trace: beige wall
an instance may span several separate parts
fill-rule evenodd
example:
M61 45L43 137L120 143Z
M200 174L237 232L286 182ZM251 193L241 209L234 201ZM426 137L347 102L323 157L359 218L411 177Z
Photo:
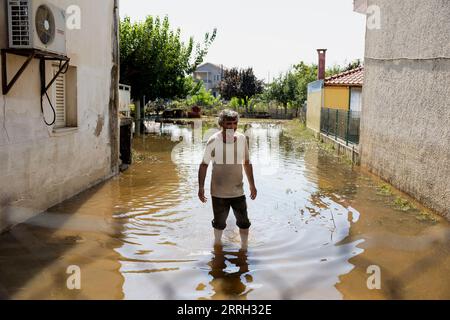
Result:
M0 97L0 189L0 231L74 195L90 186L111 176L111 153L109 129L109 107L112 59L112 42L113 0L92 1L88 0L55 0L50 2L64 8L75 3L81 7L81 30L67 30L67 47L68 55L71 59L71 66L76 67L76 77L71 76L77 88L70 88L71 92L75 92L77 104L77 128L68 132L55 132L44 124L40 108L39 77L39 64L37 59L33 61L9 93L5 96ZM8 55L8 72L11 79L13 71L18 69L24 58ZM4 47L6 42L4 28L0 28L0 43ZM0 25L4 24L5 17L2 9L0 13ZM5 8L5 0L0 0L0 7ZM47 62L47 75L51 72ZM51 121L52 116L46 113ZM44 107L49 111L47 103Z
M450 33L442 30L450 30L450 2L446 0L411 0L405 1L371 0L368 5L378 5L381 10L381 29L368 30L366 34L365 80L362 104L361 135L362 165L439 212L450 219L450 65Z

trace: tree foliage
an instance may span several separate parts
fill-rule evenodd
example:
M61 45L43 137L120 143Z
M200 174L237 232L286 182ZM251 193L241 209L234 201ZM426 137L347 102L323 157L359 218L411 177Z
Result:
M242 100L246 107L250 98L257 94L262 93L263 89L263 82L260 80L258 80L254 73L252 68L238 70L237 67L229 70L225 70L223 80L221 81L220 88L221 95L227 100L230 100L234 97L238 98Z
M357 59L349 63L347 63L343 66L336 64L333 66L326 69L326 77L328 77L344 72L354 69L363 65L360 59Z
M237 68L231 68L233 69L225 70L224 73L223 78L220 84L220 86L219 90L222 97L227 100L231 100L233 97L237 97L240 93L240 81L241 83L239 71Z
M283 105L286 113L288 107L297 108L303 105L307 99L307 90L308 84L318 79L317 78L318 67L314 64L308 65L301 61L299 64L293 66L289 71L284 74L282 74L271 83L264 92L263 96L266 101L275 101ZM336 65L326 69L326 75L327 77L346 71L353 69L361 65L361 60L356 60L343 67Z
M192 73L203 60L207 53L210 46L216 37L216 29L213 30L212 34L206 33L202 44L195 44L192 36L187 43L182 42L180 38L181 33L180 29L172 30L167 16L163 18L149 16L142 22L131 22L130 17L125 17L120 23L120 31L121 83L131 85L133 98L138 99L144 95L149 100L183 97L187 96L196 87L189 79L188 74Z
M211 107L214 105L219 103L220 99L219 97L214 97L210 90L207 91L203 85L202 85L197 93L189 97L186 101L187 105L190 106L194 106Z
M284 106L286 113L288 106L295 107L301 106L307 100L307 84L317 79L317 65L308 65L303 62L302 61L287 72L281 75L272 82L264 94L266 100L271 101L276 101Z

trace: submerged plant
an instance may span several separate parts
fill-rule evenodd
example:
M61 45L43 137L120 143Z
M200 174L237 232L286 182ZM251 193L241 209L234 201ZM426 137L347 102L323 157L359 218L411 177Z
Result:
M159 163L162 161L158 159L158 157L147 152L141 152L134 149L132 149L132 162L135 163L147 162L152 163Z
M408 211L412 209L416 209L413 204L412 204L407 200L400 197L396 197L395 201L394 199L394 204L397 210L406 211Z
M142 152L141 154L140 152L133 149L132 150L132 162L139 162L144 161L146 157L145 156Z
M387 183L383 183L377 187L377 194L385 196L391 196L393 194L390 185L386 184Z
M438 219L432 214L428 212L424 211L421 211L415 216L417 220L421 221L434 223L438 222Z

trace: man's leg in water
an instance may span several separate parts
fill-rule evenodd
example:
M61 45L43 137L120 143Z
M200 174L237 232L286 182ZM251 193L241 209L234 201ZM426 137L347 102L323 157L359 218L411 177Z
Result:
M230 207L230 203L229 199L223 198L212 197L212 202L214 217L212 221L212 225L214 229L214 239L215 237L214 245L221 245L221 240L223 233L223 231L226 227L226 221L229 213Z
M222 240L223 230L215 229L214 227L214 236L215 240L214 241L214 245L220 245L222 244Z
M248 247L248 241L249 229L251 225L248 216L246 200L246 195L240 197L231 199L231 206L235 215L237 224L240 230L241 244L241 248L246 251Z
M247 250L248 248L248 241L249 229L240 229L241 245L241 249L243 250Z

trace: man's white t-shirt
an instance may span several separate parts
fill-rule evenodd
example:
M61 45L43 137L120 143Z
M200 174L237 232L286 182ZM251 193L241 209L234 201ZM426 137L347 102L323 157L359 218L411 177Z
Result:
M211 183L211 196L219 198L232 198L239 197L244 195L243 182L243 168L242 164L246 161L249 161L249 152L247 140L245 135L236 131L234 136L235 138L233 143L224 143L221 130L211 136L208 140L203 159L203 163L208 164L213 160L213 165Z

